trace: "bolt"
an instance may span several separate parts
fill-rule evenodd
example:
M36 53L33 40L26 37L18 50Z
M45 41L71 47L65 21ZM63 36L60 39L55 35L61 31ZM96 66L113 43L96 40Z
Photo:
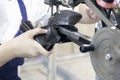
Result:
M111 61L112 59L111 55L109 53L105 55L105 59L108 61Z

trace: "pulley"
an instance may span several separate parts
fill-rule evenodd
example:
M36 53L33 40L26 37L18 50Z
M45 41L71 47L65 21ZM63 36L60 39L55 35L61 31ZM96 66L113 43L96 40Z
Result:
M90 52L91 61L94 69L98 77L100 77L101 80L119 80L120 78L120 30L114 27L105 27L107 28L103 28L99 30L98 30L93 38L92 42L93 46L94 44L95 50Z

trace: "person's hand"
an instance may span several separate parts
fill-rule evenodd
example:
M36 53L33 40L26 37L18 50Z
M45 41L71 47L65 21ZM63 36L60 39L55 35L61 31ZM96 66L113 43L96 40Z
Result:
M8 48L11 54L14 54L15 57L28 57L29 58L37 56L41 54L46 56L50 54L50 52L46 51L38 42L33 39L34 36L40 34L45 34L47 31L43 29L39 28L35 28L37 29L30 30L22 34L14 39L11 40L2 44L4 46Z
M88 16L92 19L95 20L100 18L98 16L93 10L89 9L87 11Z
M79 23L88 24L92 24L98 22L100 19L98 15L97 16L96 12L93 11L95 10L92 10L89 8L90 7L85 4L81 4L79 5L75 8L75 12L76 11L82 15L82 17L80 21L79 22Z

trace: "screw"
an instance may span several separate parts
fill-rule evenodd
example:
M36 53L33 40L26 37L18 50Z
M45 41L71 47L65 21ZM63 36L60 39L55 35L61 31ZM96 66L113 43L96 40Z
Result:
M105 59L109 61L113 60L112 59L111 55L109 53L105 55Z

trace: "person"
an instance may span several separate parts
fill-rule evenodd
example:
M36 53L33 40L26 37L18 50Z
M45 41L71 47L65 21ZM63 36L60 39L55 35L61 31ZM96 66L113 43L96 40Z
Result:
M0 66L1 64L0 71L0 80L20 80L19 76L18 75L18 69L17 71L18 66L23 64L24 60L23 61L23 57L33 57L39 55L39 53L43 54L44 55L48 55L50 52L47 51L40 45L35 41L33 40L33 36L40 33L41 34L46 32L44 30L39 28L33 30L27 31L29 32L24 33L19 36L15 38L14 38L19 31L19 26L21 22L22 18L20 8L18 2L20 0L3 0L5 1L0 1L0 6L1 4L0 11L0 43L2 44L0 50L1 55L0 58ZM27 14L27 19L31 21L34 26L42 25L45 24L50 16L50 13L49 6L44 4L44 0L22 0L25 5ZM80 7L77 7L76 9L80 14L85 14L85 18L84 15L83 16L83 17L80 21L80 23L87 22L85 21L89 19L89 23L92 23L97 21L97 19L93 13L88 7L84 7L82 11L79 9ZM85 5L80 6L82 7L83 6ZM87 15L90 14L89 16Z
M42 46L33 39L34 36L38 34L42 34L44 33L45 35L46 31L46 30L39 28L35 28L37 29L30 30L27 32L22 34L14 39L12 39L4 43L0 46L0 55L1 53L0 60L0 66L4 65L4 64L14 58L18 57L22 57L29 58L37 56L41 54L43 54L45 56L49 55L50 52L45 50ZM22 44L20 43L21 41L22 43Z
M101 28L105 27L106 25L104 25L104 23L100 20L97 23L96 26L95 26L96 30L102 29ZM113 12L112 11L110 16L111 16L111 19L112 21L111 22L115 25L119 24L119 22L117 22L116 18ZM115 0L117 7L120 8L120 0ZM119 17L118 18L119 18ZM119 19L118 19L119 20Z
M24 57L33 57L42 54L47 56L50 52L45 50L42 46L33 39L33 35L34 36L38 34L45 34L46 32L47 31L40 28L37 28L26 32L18 36L19 32L19 28L22 20L23 18L20 9L20 5L19 7L18 1L21 1L19 0L2 0L4 1L0 1L0 36L0 56L0 80L21 80L18 75L18 66L23 64L24 62L23 56ZM46 23L46 16L49 16L48 11L48 5L46 5L44 4L44 0L20 0L24 3L26 10L27 19L31 21L34 26L44 24L45 21ZM19 37L16 37L17 36Z
M92 24L98 22L100 19L98 15L91 9L89 8L90 7L85 4L81 4L75 7L75 11L81 14L82 16L81 20L77 23L88 24Z

